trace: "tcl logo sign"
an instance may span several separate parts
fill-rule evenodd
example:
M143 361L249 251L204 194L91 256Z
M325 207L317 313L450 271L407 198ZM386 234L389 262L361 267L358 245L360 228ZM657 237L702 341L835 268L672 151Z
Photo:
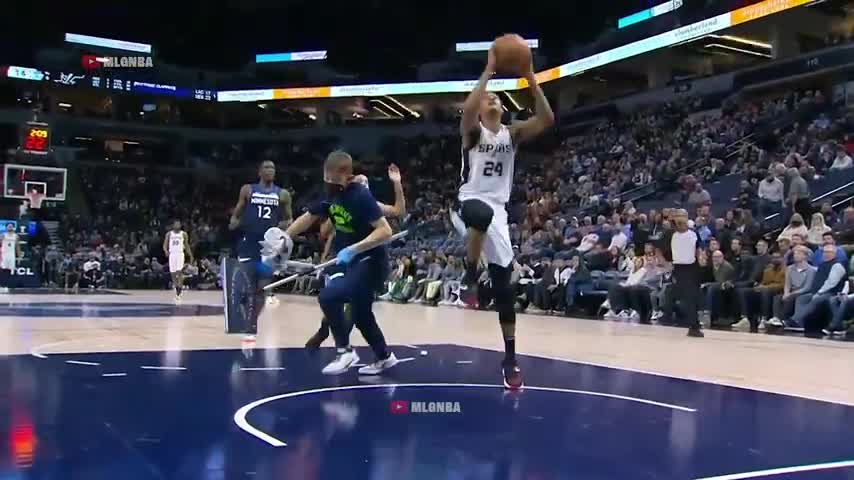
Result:
M13 274L19 276L33 276L34 274L30 267L19 267L14 269Z

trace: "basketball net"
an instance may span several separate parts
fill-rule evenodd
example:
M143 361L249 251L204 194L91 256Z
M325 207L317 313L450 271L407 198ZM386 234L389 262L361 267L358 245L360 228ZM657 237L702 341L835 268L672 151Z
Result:
M29 209L40 209L45 196L45 195L35 190L34 190L27 193L26 196L29 202Z

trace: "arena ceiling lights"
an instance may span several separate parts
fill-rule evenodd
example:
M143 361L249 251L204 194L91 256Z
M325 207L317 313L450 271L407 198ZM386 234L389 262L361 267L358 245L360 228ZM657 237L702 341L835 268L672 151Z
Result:
M634 42L536 73L538 81L543 83L565 77L577 75L592 69L659 49L694 40L731 27L794 8L814 3L820 0L764 0L764 1ZM348 97L469 92L475 87L477 80L462 81L417 82L403 83L267 89L224 91L218 92L218 102L250 102L274 100ZM487 89L491 91L517 90L528 87L525 79L495 79L489 81Z

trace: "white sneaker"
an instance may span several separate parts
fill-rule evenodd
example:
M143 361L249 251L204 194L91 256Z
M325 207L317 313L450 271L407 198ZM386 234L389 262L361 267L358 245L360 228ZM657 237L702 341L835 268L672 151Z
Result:
M634 310L630 310L629 312L629 316L628 321L633 322L631 323L636 323L640 322L640 313Z
M174 298L174 303L177 304L181 304L182 299L181 295L176 294Z
M9 288L7 287L0 287L0 293L6 294L9 293Z
M392 352L386 359L376 361L369 365L360 368L358 372L361 375L377 375L384 371L393 367L399 362Z
M763 318L760 318L758 329L760 331L766 331L766 325L767 321Z
M265 301L267 306L274 308L280 305L280 303L279 299L275 296L268 296Z
M391 297L390 293L386 293L386 294L379 296L378 299L384 301L388 301L392 298Z
M627 310L624 310L619 313L618 318L619 321L630 321L631 319L631 311Z
M773 319L768 320L767 325L769 325L773 327L776 327L781 328L785 326L783 322L778 318L776 317L771 318Z
M651 320L653 321L657 321L663 317L663 312L658 310L657 309L651 316Z
M450 300L443 300L438 303L439 306L452 306L453 304L454 303Z
M737 323L733 324L731 328L737 330L748 330L750 327L750 323L749 319L745 316L743 316Z
M456 307L462 308L466 309L469 308L467 304L460 299L458 298L452 305Z
M620 320L620 315L612 310L609 309L605 314L603 317L606 320L612 321L616 321Z
M544 311L535 306L529 306L525 313L539 315L544 313Z
M328 375L337 375L346 372L351 366L359 361L359 357L355 350L351 350L349 351L339 352L335 359L322 369L322 373Z

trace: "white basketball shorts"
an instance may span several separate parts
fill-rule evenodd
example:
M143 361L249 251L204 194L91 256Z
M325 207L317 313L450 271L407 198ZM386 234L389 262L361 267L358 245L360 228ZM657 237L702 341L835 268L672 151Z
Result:
M182 254L170 254L169 261L169 267L170 273L177 273L182 271L185 265L185 257L182 252Z
M514 254L509 235L508 214L504 205L482 198L476 198L483 201L493 209L493 218L487 230L484 242L482 253L483 260L488 264L494 264L504 267L508 267L513 260ZM452 223L455 229L464 239L467 231L465 224L457 211L452 211L451 216ZM474 199L477 197L469 197L465 198L460 198L460 202L470 199Z

